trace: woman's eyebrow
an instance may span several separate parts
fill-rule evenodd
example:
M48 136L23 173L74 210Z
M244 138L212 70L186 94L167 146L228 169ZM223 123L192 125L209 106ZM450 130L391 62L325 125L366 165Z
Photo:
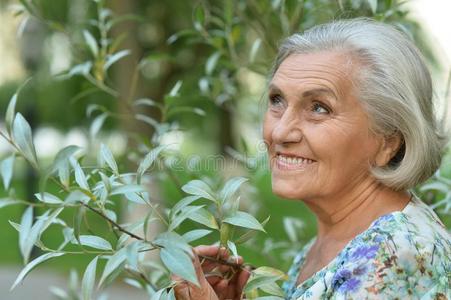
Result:
M271 83L269 86L269 90L274 92L276 93L283 94L283 92L279 89L281 88L277 87L274 83Z

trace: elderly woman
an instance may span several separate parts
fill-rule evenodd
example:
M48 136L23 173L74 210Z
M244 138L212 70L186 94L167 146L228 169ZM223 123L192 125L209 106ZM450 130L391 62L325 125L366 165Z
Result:
M271 75L269 87L269 99L263 125L264 140L267 145L272 175L272 188L274 193L284 198L302 200L317 217L318 235L300 251L288 272L289 278L283 285L287 299L451 299L451 237L434 212L409 190L428 179L439 167L445 140L434 115L431 77L419 52L406 36L391 26L365 19L354 19L317 26L303 33L290 36L282 44ZM175 287L178 299L240 299L242 289L249 276L245 269L239 272L229 281L214 277L204 278L204 274L217 265L211 263L201 265L196 257L195 264L201 284L200 288L184 282ZM218 255L218 248L213 246L200 246L195 249L196 254ZM221 271L227 271L227 266L222 266Z

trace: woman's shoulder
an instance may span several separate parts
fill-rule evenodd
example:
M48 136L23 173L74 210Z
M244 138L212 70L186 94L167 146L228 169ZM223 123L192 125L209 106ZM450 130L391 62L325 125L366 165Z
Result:
M433 210L416 196L413 196L411 201L401 212L393 214L393 222L395 230L391 231L391 236L394 242L400 246L400 250L410 250L416 252L427 252L440 250L441 253L451 255L451 236L442 222Z
M414 197L404 210L388 214L379 218L371 225L369 229L357 237L350 244L332 280L332 287L335 292L356 292L353 296L362 295L370 295L399 296L404 292L406 297L431 295L438 296L445 295L450 298L451 266L451 238L443 224L432 210L417 197Z

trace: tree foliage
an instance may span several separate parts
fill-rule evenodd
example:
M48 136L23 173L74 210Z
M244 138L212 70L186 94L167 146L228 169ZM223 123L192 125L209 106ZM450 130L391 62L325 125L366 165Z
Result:
M174 298L170 273L174 273L197 285L190 249L201 237L210 236L237 257L240 245L247 243L259 232L264 232L269 216L259 219L241 208L240 186L255 185L254 179L262 170L264 157L250 157L231 148L229 154L249 168L249 175L223 178L217 174L203 176L185 169L183 179L179 178L170 162L183 160L182 155L162 142L163 135L182 129L179 122L186 112L200 118L207 116L204 109L184 102L184 84L195 82L197 95L230 113L235 112L246 87L241 84L239 74L244 70L266 76L281 38L334 18L366 16L397 24L417 37L416 24L407 18L407 13L397 1L296 1L292 0L254 1L197 1L192 8L192 27L176 32L168 38L167 45L179 48L196 47L202 51L202 70L191 78L178 78L159 100L135 96L136 88L144 69L154 62L172 59L158 52L143 56L133 66L135 71L126 94L118 88L110 70L133 54L131 50L121 48L125 33L116 34L113 30L125 21L142 22L140 15L117 15L101 0L87 1L91 10L82 24L74 27L59 20L37 1L21 0L16 13L40 20L52 30L63 32L74 45L77 61L65 72L56 76L59 81L80 78L86 83L76 96L80 99L99 92L122 103L126 109L122 112L95 102L83 107L91 121L89 132L92 142L88 150L72 145L60 150L50 164L40 161L34 146L32 128L22 114L15 111L21 88L11 98L5 114L6 132L0 132L1 137L13 147L11 153L0 162L0 173L8 196L0 201L0 207L11 205L26 205L21 220L9 222L18 232L20 249L25 266L12 287L16 287L36 265L64 255L91 255L92 259L79 282L77 275L71 275L69 291L53 288L54 294L63 299L93 299L97 288L101 289L121 276L130 284L143 290L153 299ZM116 158L99 134L107 119L138 123L152 129L151 137L136 128L127 132L130 138L130 155L125 158ZM252 267L252 276L244 289L248 298L272 295L272 299L281 299L283 295L279 283L287 277L284 272L268 266ZM33 199L17 199L11 186L15 165L18 159L25 160L40 176L40 189ZM435 207L443 207L448 214L451 209L451 178L442 169L430 183L418 189L429 196ZM181 198L169 209L154 199L148 184L153 177L165 173L178 188ZM289 253L300 242L297 233L302 226L302 221L286 217L283 222L289 241L281 244L269 243L269 248L286 248ZM118 212L123 203L129 207L139 207L147 212L144 218L128 223L122 221ZM41 238L50 226L59 228L61 240L57 248L46 245ZM90 226L91 218L99 218L108 228L108 235ZM147 230L158 223L164 229L153 238ZM196 228L181 232L182 225L188 221L198 224ZM152 251L158 252L159 260L149 260L146 254ZM42 251L38 257L30 258L34 246ZM71 212L72 218L62 218L63 211Z

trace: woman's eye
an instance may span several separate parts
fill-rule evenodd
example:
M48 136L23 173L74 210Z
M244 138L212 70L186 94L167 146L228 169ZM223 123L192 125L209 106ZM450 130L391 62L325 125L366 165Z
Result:
M312 107L312 111L316 113L325 114L331 113L330 112L330 110L325 106L319 103L313 103Z
M272 95L274 96L270 96L269 99L272 106L280 106L282 103L282 99L280 95Z

